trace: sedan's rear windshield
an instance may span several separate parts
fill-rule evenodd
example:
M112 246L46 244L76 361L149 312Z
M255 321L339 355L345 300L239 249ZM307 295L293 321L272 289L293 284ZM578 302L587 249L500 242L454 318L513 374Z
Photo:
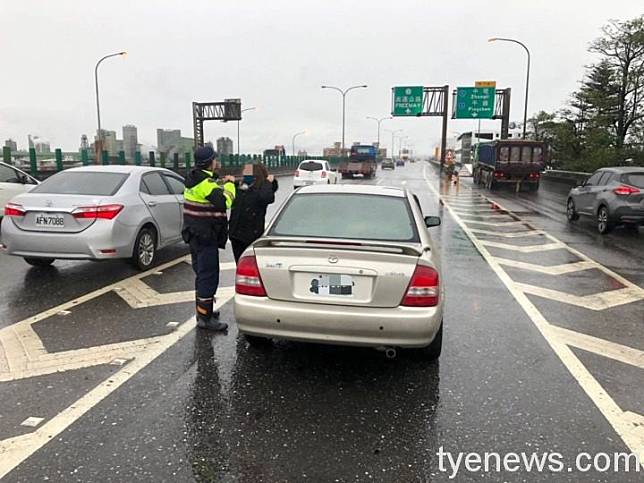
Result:
M624 175L624 182L632 186L634 186L640 188L644 188L644 173L632 173Z
M118 191L129 175L125 173L63 171L52 176L44 181L30 192L34 193L55 194L83 195L102 196L112 196Z
M314 238L339 238L384 241L419 242L418 233L406 198L376 195L323 193L325 194L297 194L292 197L280 214L269 235Z
M299 167L299 169L306 171L316 171L324 169L322 164L318 162L309 161L307 162L302 162Z

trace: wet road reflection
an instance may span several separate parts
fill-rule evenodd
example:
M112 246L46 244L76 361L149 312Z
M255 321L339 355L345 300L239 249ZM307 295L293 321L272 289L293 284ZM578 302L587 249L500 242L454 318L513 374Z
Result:
M195 339L194 352L197 364L191 408L186 417L193 450L192 461L196 480L217 481L230 477L244 481L294 481L307 478L314 480L383 478L406 482L427 474L436 445L435 413L439 397L439 366L418 360L412 353L405 353L392 362L374 350L279 342L261 348L247 347L243 338L236 338L236 360L232 368L230 388L223 379L227 371L220 369L229 356L219 350L226 342L200 333Z

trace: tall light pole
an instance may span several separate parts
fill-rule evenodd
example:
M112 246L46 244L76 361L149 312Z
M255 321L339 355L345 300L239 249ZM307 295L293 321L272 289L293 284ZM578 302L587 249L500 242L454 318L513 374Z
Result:
M396 133L404 131L402 130L404 129L400 129L396 130L387 130L387 132L390 132L392 136L391 147L391 157L393 160L394 156L395 147L394 144L394 140Z
M525 102L524 109L523 132L523 139L527 138L526 137L527 117L528 103L529 85L530 73L531 55L529 50L525 44L515 39L505 38L495 38L497 37L488 39L488 42L503 41L507 42L511 42L520 45L524 49L527 55L526 83L525 88Z
M376 121L377 123L378 128L377 133L377 139L378 147L380 150L380 130L381 122L385 120L393 119L393 117L389 116L381 118L377 118L369 116L365 118L368 119Z
M295 141L297 137L303 134L306 134L306 131L302 131L293 135L292 140L292 153L294 157L295 155Z
M338 91L342 96L342 155L344 155L345 145L345 120L346 108L345 110L346 104L346 95L349 91L360 88L367 88L367 85L359 85L353 86L343 90L337 87L331 86L322 85L321 88L324 89L330 89Z
M112 57L119 56L123 56L127 54L127 52L124 51L120 52L107 55L99 59L95 66L95 80L96 102L97 113L98 133L98 146L96 146L96 153L97 151L96 161L98 162L99 158L99 154L103 147L103 135L101 127L100 107L99 94L98 71L99 65L105 60Z
M240 120L238 120L237 123L237 155L240 156ZM241 109L240 114L244 112L249 111L256 110L256 107L251 107L249 108Z

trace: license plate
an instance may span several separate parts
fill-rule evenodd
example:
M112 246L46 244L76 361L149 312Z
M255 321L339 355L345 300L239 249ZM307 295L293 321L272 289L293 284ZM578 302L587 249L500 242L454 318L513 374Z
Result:
M332 274L319 274L311 278L309 291L313 294L324 296L352 296L354 284L352 277L348 275Z
M51 227L64 228L64 216L53 214L44 213L40 213L35 216L35 225L39 227Z

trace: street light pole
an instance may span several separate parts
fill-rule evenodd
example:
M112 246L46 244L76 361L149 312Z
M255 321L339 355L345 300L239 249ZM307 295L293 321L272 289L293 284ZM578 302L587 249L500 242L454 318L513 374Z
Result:
M377 140L379 150L380 148L380 132L381 122L385 120L393 119L393 117L391 116L384 117L379 119L374 117L368 116L365 118L368 119L376 121L377 123L378 128L377 133Z
M96 159L97 163L99 159L99 154L102 150L103 146L103 135L101 127L100 107L99 94L98 71L99 65L105 60L111 57L120 56L126 55L128 53L124 51L107 55L98 60L95 66L95 81L96 103L97 114L98 132L98 146L95 146L97 155Z
M240 155L240 120L237 120L237 152L238 158ZM241 109L240 114L247 111L251 111L256 109L256 107L253 107L249 108Z
M523 123L523 139L526 139L527 117L528 105L529 85L530 75L531 55L529 50L525 44L515 39L505 38L498 38L490 38L488 42L500 41L511 42L520 45L525 51L527 55L526 83L525 90L524 118Z
M302 131L293 135L292 140L292 155L295 156L295 140L299 135L306 134L306 131Z
M363 88L367 88L367 85L359 85L353 86L343 90L337 87L331 86L322 85L321 88L324 89L330 89L338 91L342 96L342 155L344 155L345 145L345 127L346 105L346 97L347 93L354 89Z

